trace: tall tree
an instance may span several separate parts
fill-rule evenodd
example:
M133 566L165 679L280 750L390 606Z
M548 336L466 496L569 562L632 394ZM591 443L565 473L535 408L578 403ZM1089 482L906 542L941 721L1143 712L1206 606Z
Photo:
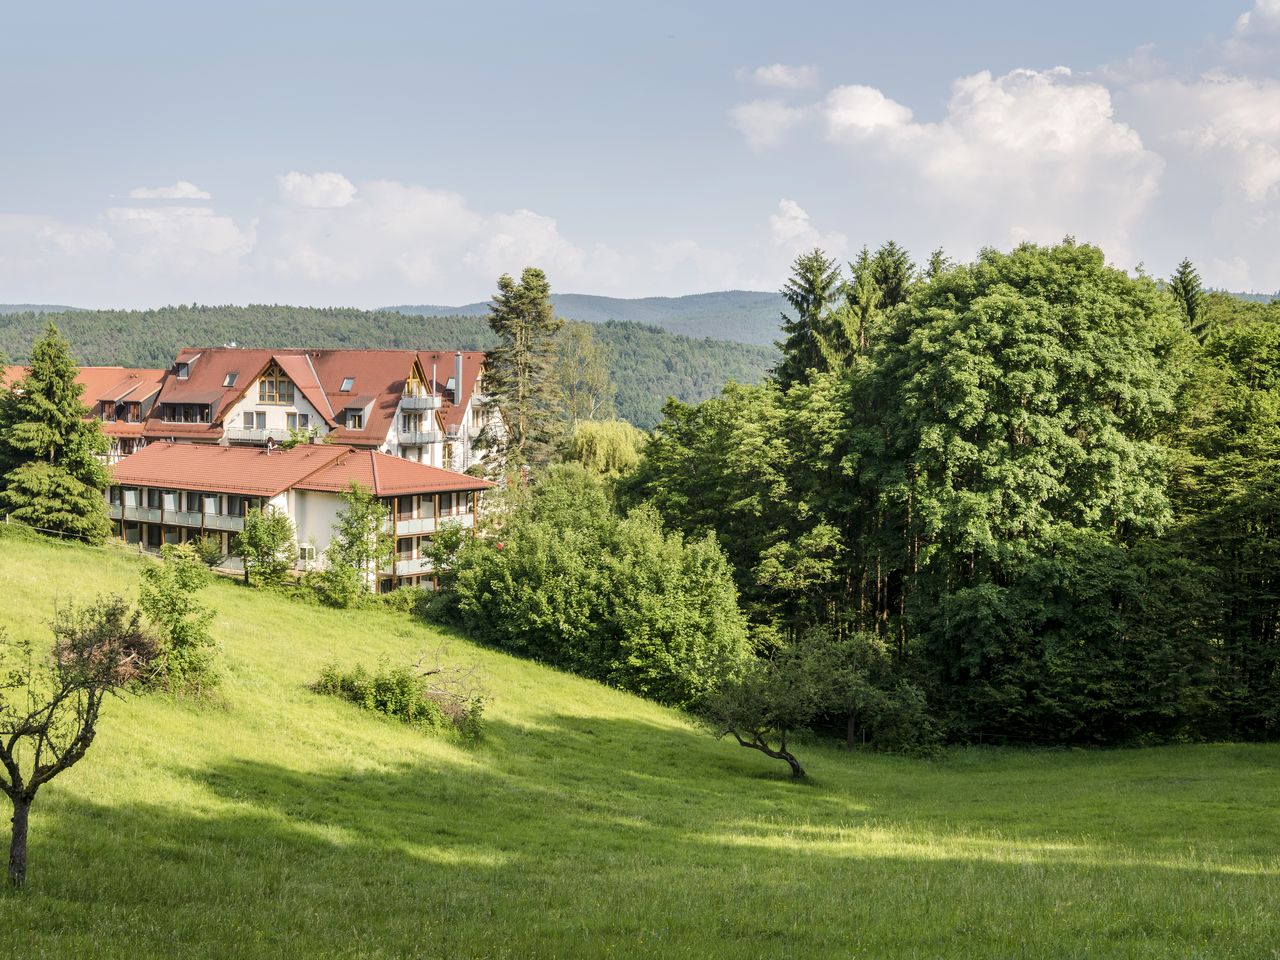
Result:
M83 388L76 380L77 369L70 356L70 345L52 322L33 347L29 373L0 395L0 509L24 524L94 542L102 542L110 529L103 493L108 483L108 473L100 457L108 451L108 443L96 420L85 420L90 411L81 398Z
M554 370L555 387L563 399L563 413L571 428L585 421L612 419L615 414L615 389L609 375L606 354L589 324L575 323L567 326L559 333Z
M1199 338L1204 332L1205 314L1204 294L1200 276L1190 260L1185 258L1179 265L1169 281L1169 289L1178 304L1187 328Z
M886 310L898 306L906 301L916 270L908 252L894 241L890 240L879 248L871 258L871 266L872 276L881 292L881 308Z
M498 291L490 306L489 324L501 343L489 353L486 368L491 394L504 416L508 431L505 455L509 466L542 466L552 459L559 424L561 400L553 371L556 355L556 337L565 322L555 315L550 299L550 285L542 270L530 267L523 271L519 282L504 274L498 281Z
M395 538L391 530L390 511L372 491L352 481L347 489L340 494L344 507L333 525L333 538L327 552L327 559L330 566L348 567L359 574L362 593L376 590L380 571L391 565L395 548Z
M830 314L840 294L840 270L834 258L828 258L821 249L816 248L808 253L798 256L793 264L792 274L780 292L794 312L794 316L782 313L782 330L786 337L778 345L784 356L773 373L783 390L795 383L808 383L810 369L826 370L828 365L823 349L823 336L829 336L831 323Z

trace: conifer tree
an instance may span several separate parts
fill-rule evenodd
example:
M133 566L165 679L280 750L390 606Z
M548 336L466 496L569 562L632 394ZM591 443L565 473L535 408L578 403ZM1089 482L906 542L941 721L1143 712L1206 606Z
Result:
M881 308L888 310L905 302L916 270L908 252L891 239L877 250L871 260L872 277L881 292Z
M83 388L76 380L77 369L70 355L70 345L51 322L42 338L33 345L30 372L0 395L0 510L24 524L94 542L102 542L110 529L103 492L108 484L108 473L100 457L105 454L109 446L96 421L83 419L91 412L81 399Z
M828 258L822 249L816 248L811 252L798 256L793 264L792 274L780 292L794 311L794 317L784 313L781 326L786 338L777 344L783 353L783 359L775 369L774 376L784 390L796 383L807 383L809 369L825 370L828 366L823 349L823 337L830 334L831 312L841 290L840 271L834 258Z
M504 416L508 433L505 455L511 466L542 466L551 459L560 423L561 400L554 372L557 349L557 335L565 322L555 315L550 299L550 286L542 270L530 267L523 271L519 282L504 274L498 281L498 291L490 306L489 325L500 338L500 344L488 353L486 377L491 395Z
M1170 290L1178 304L1188 329L1198 338L1203 332L1205 322L1204 313L1204 295L1199 274L1189 259L1184 259L1178 266L1169 283Z

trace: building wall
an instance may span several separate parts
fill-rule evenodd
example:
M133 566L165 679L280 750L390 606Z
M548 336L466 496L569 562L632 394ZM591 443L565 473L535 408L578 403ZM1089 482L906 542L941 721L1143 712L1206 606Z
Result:
M325 417L309 402L295 384L293 404L271 404L258 402L258 380L254 380L242 398L227 410L222 416L224 435L244 429L244 414L251 411L265 413L267 430L278 431L287 438L287 414L307 414L310 419L310 426L315 427L320 435L328 434L329 430Z
M345 505L337 494L312 491L293 490L289 494L293 501L288 509L295 524L297 542L300 546L308 544L314 546L316 553L316 566L320 565L333 534L333 526Z

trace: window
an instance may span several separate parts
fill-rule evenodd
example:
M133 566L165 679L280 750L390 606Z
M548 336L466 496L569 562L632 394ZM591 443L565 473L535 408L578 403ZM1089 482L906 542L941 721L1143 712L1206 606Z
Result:
M287 405L294 403L294 385L274 361L267 369L259 381L259 401L263 403Z
M413 559L415 554L415 538L411 537L406 537L397 539L396 552L399 560L406 560Z
M190 491L185 493L185 509L189 512L199 512L201 508L201 497L199 493Z
M353 389L354 383L354 377L344 377L341 383L340 392L347 393Z
M288 413L286 418L288 430L305 430L309 428L309 414L303 413Z
M244 428L247 430L262 429L266 429L266 413L263 411L249 411L244 414Z
M122 501L121 487L111 486L109 493L109 502L113 505L120 505Z
M420 414L403 414L402 417L401 429L402 433L417 433L422 432L422 418Z
M162 527L156 524L151 524L146 527L147 532L146 541L148 547L158 548L162 545L163 539L163 531Z
M238 372L230 372L225 375L223 383L223 387L233 387L235 384L238 377Z
M442 465L444 469L452 469L453 463L453 444L449 443L444 443L442 450Z
M162 491L155 488L147 488L146 493L146 501L148 509L160 509L162 506Z
M348 429L355 430L362 430L364 426L363 410L353 409L347 409L345 412L345 424Z
M226 499L226 515L234 517L243 517L245 514L245 507L246 503L245 498L235 495L228 495Z
M317 553L316 548L314 544L301 544L299 547L299 560L305 563L314 563L316 559Z
M176 365L176 375L178 379L187 379L189 376L189 363L185 362L178 362Z
M454 494L451 492L440 494L440 512L441 516L451 516L454 511Z

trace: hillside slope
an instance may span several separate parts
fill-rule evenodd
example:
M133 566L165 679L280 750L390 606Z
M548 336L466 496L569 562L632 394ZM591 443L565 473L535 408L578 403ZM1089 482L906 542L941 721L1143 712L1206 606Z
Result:
M778 293L734 290L673 297L653 297L630 299L578 294L552 294L552 302L558 313L568 319L592 323L602 323L612 320L649 324L677 334L769 346L779 339L780 314L787 306ZM488 309L487 301L455 307L434 305L396 306L384 309L403 313L433 316L466 315L485 315Z
M276 305L224 306L179 306L143 311L77 311L63 314L21 313L0 316L0 349L16 362L25 362L32 343L50 320L56 322L72 344L74 356L79 363L155 367L167 366L182 346L236 344L245 347L487 349L496 342L485 318L473 316L426 317L390 312L371 312L348 308L312 308ZM708 339L693 339L635 323L606 323L592 328L608 353L610 374L619 394L619 415L645 430L655 426L667 395L692 403L716 394L728 380L758 382L777 359L773 348Z
M398 614L331 611L221 581L208 591L227 675L218 704L135 696L108 703L100 736L84 762L41 792L33 812L29 887L23 895L0 894L1 955L28 957L664 957L1257 957L1271 954L1280 934L1274 899L1280 843L1273 805L1280 788L1280 747L1210 746L1103 752L960 751L934 762L856 755L813 745L800 747L814 783L793 785L774 762L709 736L681 715L602 686L443 636ZM487 737L473 748L433 739L307 690L324 662L410 661L447 638L449 662L479 664L490 694ZM140 558L112 549L18 540L0 533L1 624L13 635L43 636L52 605L107 590L133 594Z

